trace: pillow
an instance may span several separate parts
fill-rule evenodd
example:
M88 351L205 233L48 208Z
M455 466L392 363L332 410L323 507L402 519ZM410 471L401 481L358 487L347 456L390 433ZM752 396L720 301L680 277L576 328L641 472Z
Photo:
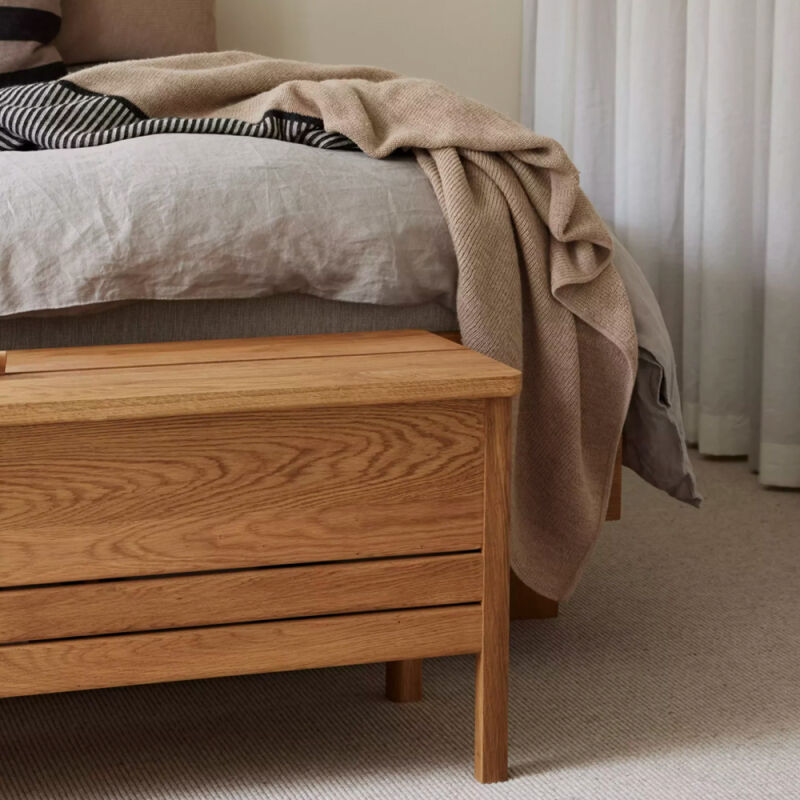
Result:
M61 0L0 0L0 87L58 79L67 73L57 49L51 44L58 33L61 23Z
M77 64L146 58L216 50L216 27L213 0L63 0L63 26L55 44L67 64Z

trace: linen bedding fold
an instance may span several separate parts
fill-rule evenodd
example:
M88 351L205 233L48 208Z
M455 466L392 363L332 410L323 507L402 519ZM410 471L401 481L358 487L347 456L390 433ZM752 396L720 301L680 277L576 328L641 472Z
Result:
M599 532L609 494L613 463L636 374L637 340L627 294L611 259L611 235L580 189L576 170L559 144L437 84L367 67L327 67L239 53L218 53L110 64L74 73L68 80L0 93L0 148L19 149L83 147L163 132L201 132L270 137L325 148L357 148L377 159L402 149L412 151L431 182L452 236L459 272L456 306L463 339L468 346L524 371L523 389L516 410L511 552L514 569L536 591L559 600L570 594Z

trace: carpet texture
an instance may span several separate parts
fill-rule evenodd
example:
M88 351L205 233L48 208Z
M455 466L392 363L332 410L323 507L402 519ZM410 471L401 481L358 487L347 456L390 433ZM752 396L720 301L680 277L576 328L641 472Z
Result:
M401 707L382 700L382 668L378 665L0 701L0 799L5 800L259 800L285 798L499 798L653 800L800 798L800 493L762 490L742 462L696 460L701 488L708 500L701 512L678 504L626 473L623 523L609 524L581 586L558 620L516 623L512 629L511 782L482 788L472 780L472 658L442 659L426 664L426 700Z

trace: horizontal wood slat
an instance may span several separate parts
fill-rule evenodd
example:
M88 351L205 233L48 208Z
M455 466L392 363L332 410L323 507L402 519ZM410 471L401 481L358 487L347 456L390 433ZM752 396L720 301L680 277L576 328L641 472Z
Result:
M6 643L242 622L476 602L480 601L482 588L482 565L480 552L455 555L313 565L162 578L64 585L0 591L0 643Z
M0 383L0 427L67 422L138 419L324 407L359 406L390 403L411 403L455 399L472 399L515 395L520 388L519 372L464 348L450 350L373 355L245 361L26 373L5 375Z
M11 351L8 361L8 374L130 367L279 359L432 351L459 349L457 344L419 330L402 330L397 331L215 340L23 350ZM0 361L4 354L0 350Z
M0 438L0 587L278 565L478 550L482 537L483 402L453 401L440 403L193 418L10 428Z
M0 646L0 697L35 694L223 676L474 653L481 647L481 613L479 604L426 609L385 612L238 625Z

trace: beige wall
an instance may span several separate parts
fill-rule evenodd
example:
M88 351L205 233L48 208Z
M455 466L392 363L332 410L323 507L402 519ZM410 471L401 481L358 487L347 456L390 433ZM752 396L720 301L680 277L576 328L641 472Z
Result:
M412 75L436 79L515 118L519 118L522 0L217 0L220 49L248 50L273 56L326 63L358 63L376 65Z

